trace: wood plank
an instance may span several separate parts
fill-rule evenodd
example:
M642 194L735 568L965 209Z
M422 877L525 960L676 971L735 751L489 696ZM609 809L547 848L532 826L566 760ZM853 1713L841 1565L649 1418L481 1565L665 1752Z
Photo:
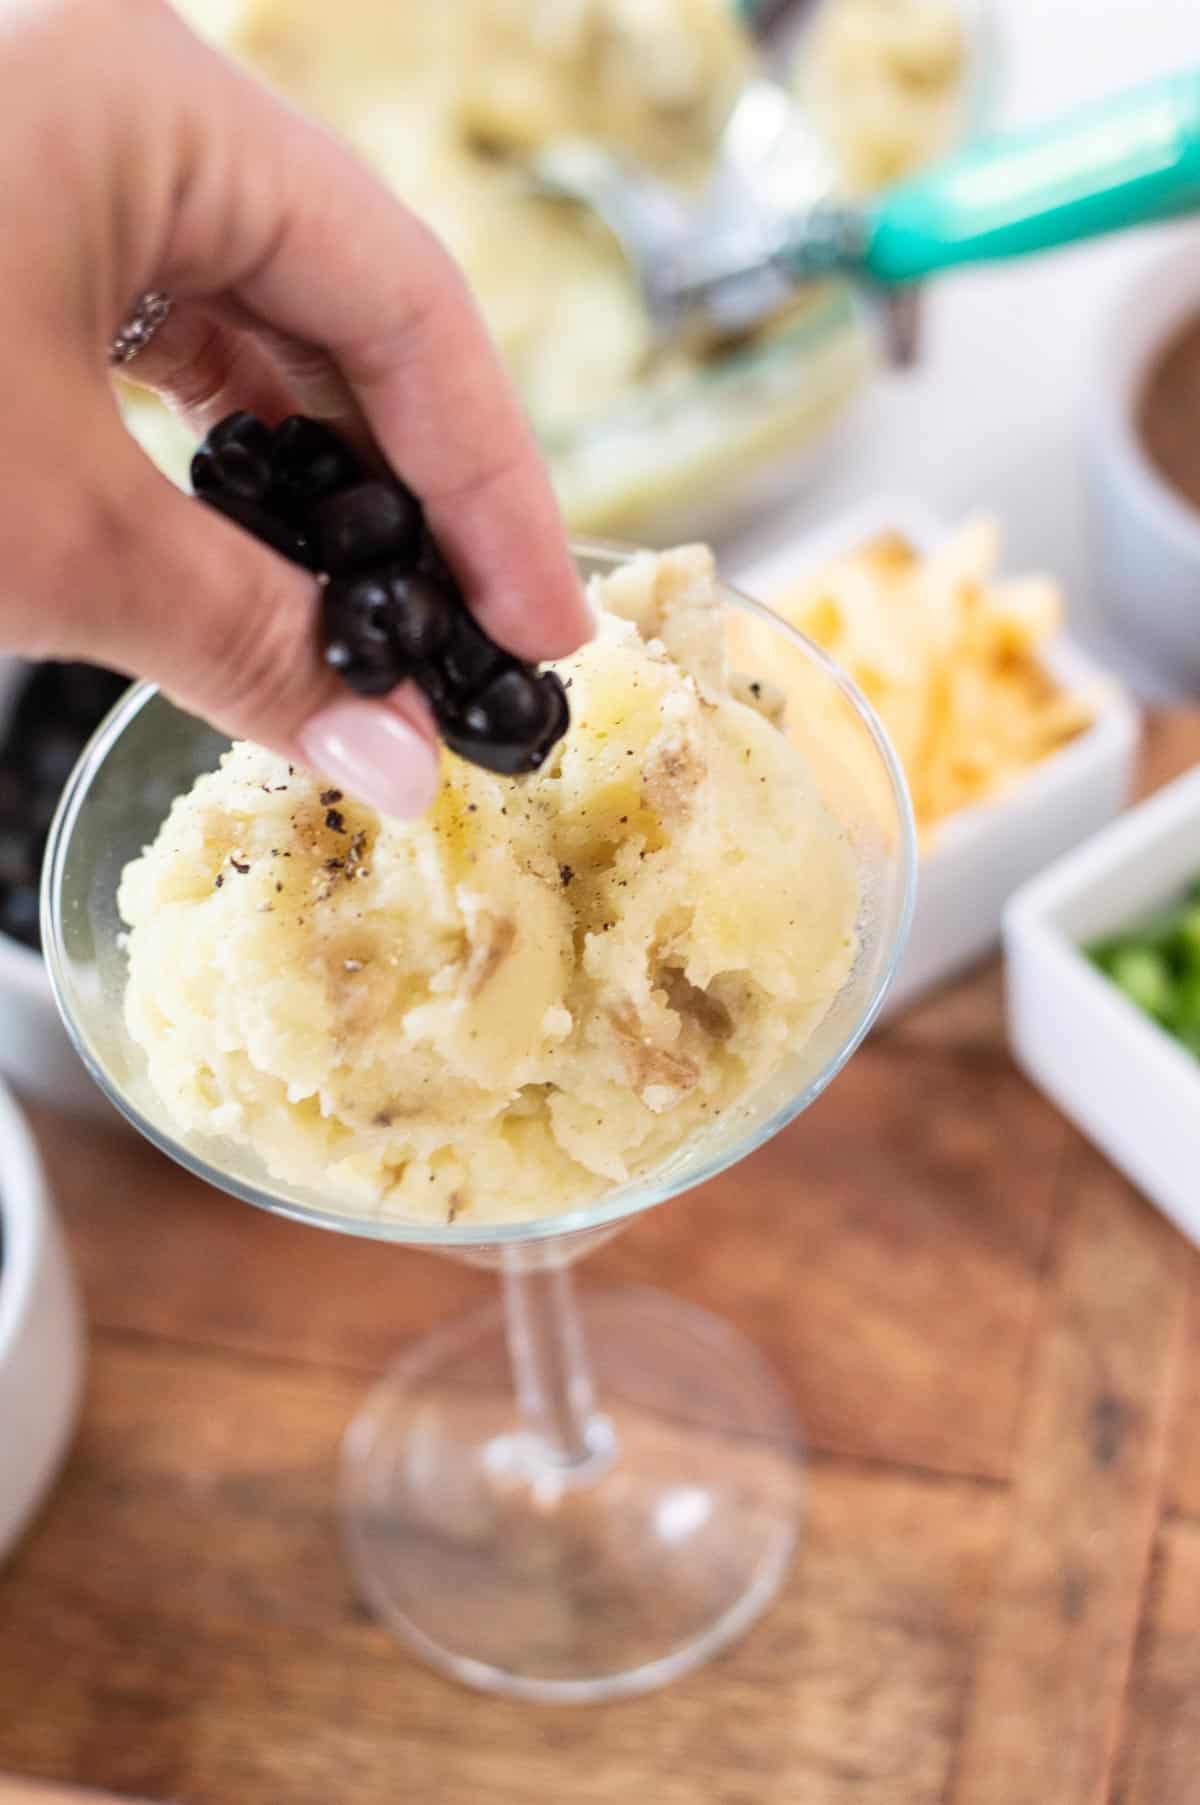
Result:
M1146 796L1189 769L1200 760L1200 711L1194 708L1176 708L1157 711L1144 717L1137 789L1138 796Z
M369 1374L379 1369L402 1344L489 1294L490 1279L473 1269L382 1243L318 1231L256 1210L195 1180L136 1136L73 1124L68 1139L54 1113L37 1108L29 1112L80 1270L91 1320L95 1325Z
M907 1057L914 1049L931 1048L943 1055L950 1053L977 1061L991 1061L1008 1065L1002 968L999 960L992 960L956 983L936 991L910 1005L895 1021L886 1024L876 1043Z
M1007 1472L1066 1127L1011 1069L972 1063L927 1047L897 1056L881 1044L865 1049L806 1118L723 1179L642 1218L587 1265L586 1279L629 1278L666 1285L735 1320L761 1343L792 1383L809 1439L817 1447L959 1473L1001 1477ZM448 1261L304 1228L217 1196L145 1149L80 1133L67 1144L43 1116L41 1142L79 1254L93 1321L100 1325L369 1374L406 1341L488 1293L488 1277Z
M1158 1542L1145 1619L1129 1690L1124 1743L1111 1805L1191 1805L1200 1795L1200 1523L1175 1521L1165 1524Z
M952 1800L956 1805L1098 1805L1107 1791L1165 1475L1167 1432L1181 1349L1191 1254L1179 1236L1081 1142L1070 1175L1072 1205L1062 1224L1024 1420L1007 1549L982 1636Z
M127 1797L121 1798L109 1793L100 1794L92 1790L51 1786L14 1777L0 1775L0 1805L139 1805L139 1802Z
M588 1711L541 1710L463 1693L413 1663L356 1604L343 1572L332 1520L332 1468L339 1436L358 1395L357 1379L101 1335L84 1429L64 1486L0 1580L0 1764L61 1782L78 1781L201 1805L270 1799L272 1805L394 1805L400 1782L409 1805L516 1805L568 1796L582 1805L796 1805L937 1805L943 1793L967 1684L971 1646L1002 1533L1003 1495L993 1486L934 1479L829 1459L813 1464L805 1550L779 1602L742 1643L686 1682L645 1699Z
M1188 1313L1188 1325L1182 1375L1176 1409L1167 1501L1173 1511L1200 1520L1200 1440L1194 1428L1200 1420L1200 1254L1192 1262L1192 1282Z
M926 1051L897 1058L880 1045L861 1050L828 1094L784 1136L701 1197L682 1200L648 1217L595 1263L621 1275L665 1284L734 1319L767 1350L791 1384L808 1438L818 1448L949 1472L1004 1478L1008 1473L1067 1130L1060 1117L1012 1071Z

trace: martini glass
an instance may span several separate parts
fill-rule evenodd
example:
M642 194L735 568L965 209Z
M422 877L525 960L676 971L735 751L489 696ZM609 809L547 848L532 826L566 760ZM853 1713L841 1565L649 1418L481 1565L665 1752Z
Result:
M572 1265L639 1212L664 1203L742 1159L805 1108L841 1069L876 1017L905 938L913 904L915 855L911 812L898 764L870 707L826 656L754 602L726 591L726 626L735 668L766 675L790 694L786 727L853 850L861 896L855 965L821 1021L760 1090L654 1169L568 1212L545 1218L531 1196L527 1219L495 1225L413 1223L356 1216L334 1197L273 1179L251 1150L214 1135L181 1137L154 1092L122 1018L125 966L116 894L122 867L154 837L173 798L214 765L229 742L146 685L131 690L99 729L67 785L44 862L43 939L56 998L77 1048L106 1095L154 1144L203 1179L255 1205L321 1228L436 1250L499 1271L502 1302L420 1342L377 1385L346 1434L341 1473L342 1524L350 1562L367 1601L419 1656L468 1685L543 1702L588 1702L643 1691L688 1671L746 1628L776 1591L795 1549L803 1473L797 1430L787 1396L756 1350L708 1314L649 1290L628 1288L574 1298ZM582 576L608 573L630 553L589 541L574 548Z

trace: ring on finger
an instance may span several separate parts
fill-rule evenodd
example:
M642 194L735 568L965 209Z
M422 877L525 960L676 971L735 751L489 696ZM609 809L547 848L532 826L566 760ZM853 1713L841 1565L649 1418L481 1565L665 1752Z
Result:
M145 349L170 314L173 304L170 296L163 291L151 290L141 296L110 343L108 358L111 365L120 366L129 363Z

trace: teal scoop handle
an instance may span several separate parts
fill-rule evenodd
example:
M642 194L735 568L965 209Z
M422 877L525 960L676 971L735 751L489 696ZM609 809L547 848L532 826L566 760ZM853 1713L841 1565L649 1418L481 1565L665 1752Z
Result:
M991 139L888 192L868 208L861 270L887 287L911 282L955 266L1021 256L1200 208L1200 70L1178 73L1095 104L1048 125Z

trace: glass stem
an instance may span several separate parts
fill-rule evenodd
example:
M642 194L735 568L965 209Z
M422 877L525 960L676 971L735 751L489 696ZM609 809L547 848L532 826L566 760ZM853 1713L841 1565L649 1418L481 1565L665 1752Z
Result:
M596 1452L596 1411L589 1360L575 1300L570 1269L566 1266L540 1269L504 1269L503 1280L507 1337L519 1409L526 1423L540 1441L546 1457L557 1467L570 1468L589 1464Z

